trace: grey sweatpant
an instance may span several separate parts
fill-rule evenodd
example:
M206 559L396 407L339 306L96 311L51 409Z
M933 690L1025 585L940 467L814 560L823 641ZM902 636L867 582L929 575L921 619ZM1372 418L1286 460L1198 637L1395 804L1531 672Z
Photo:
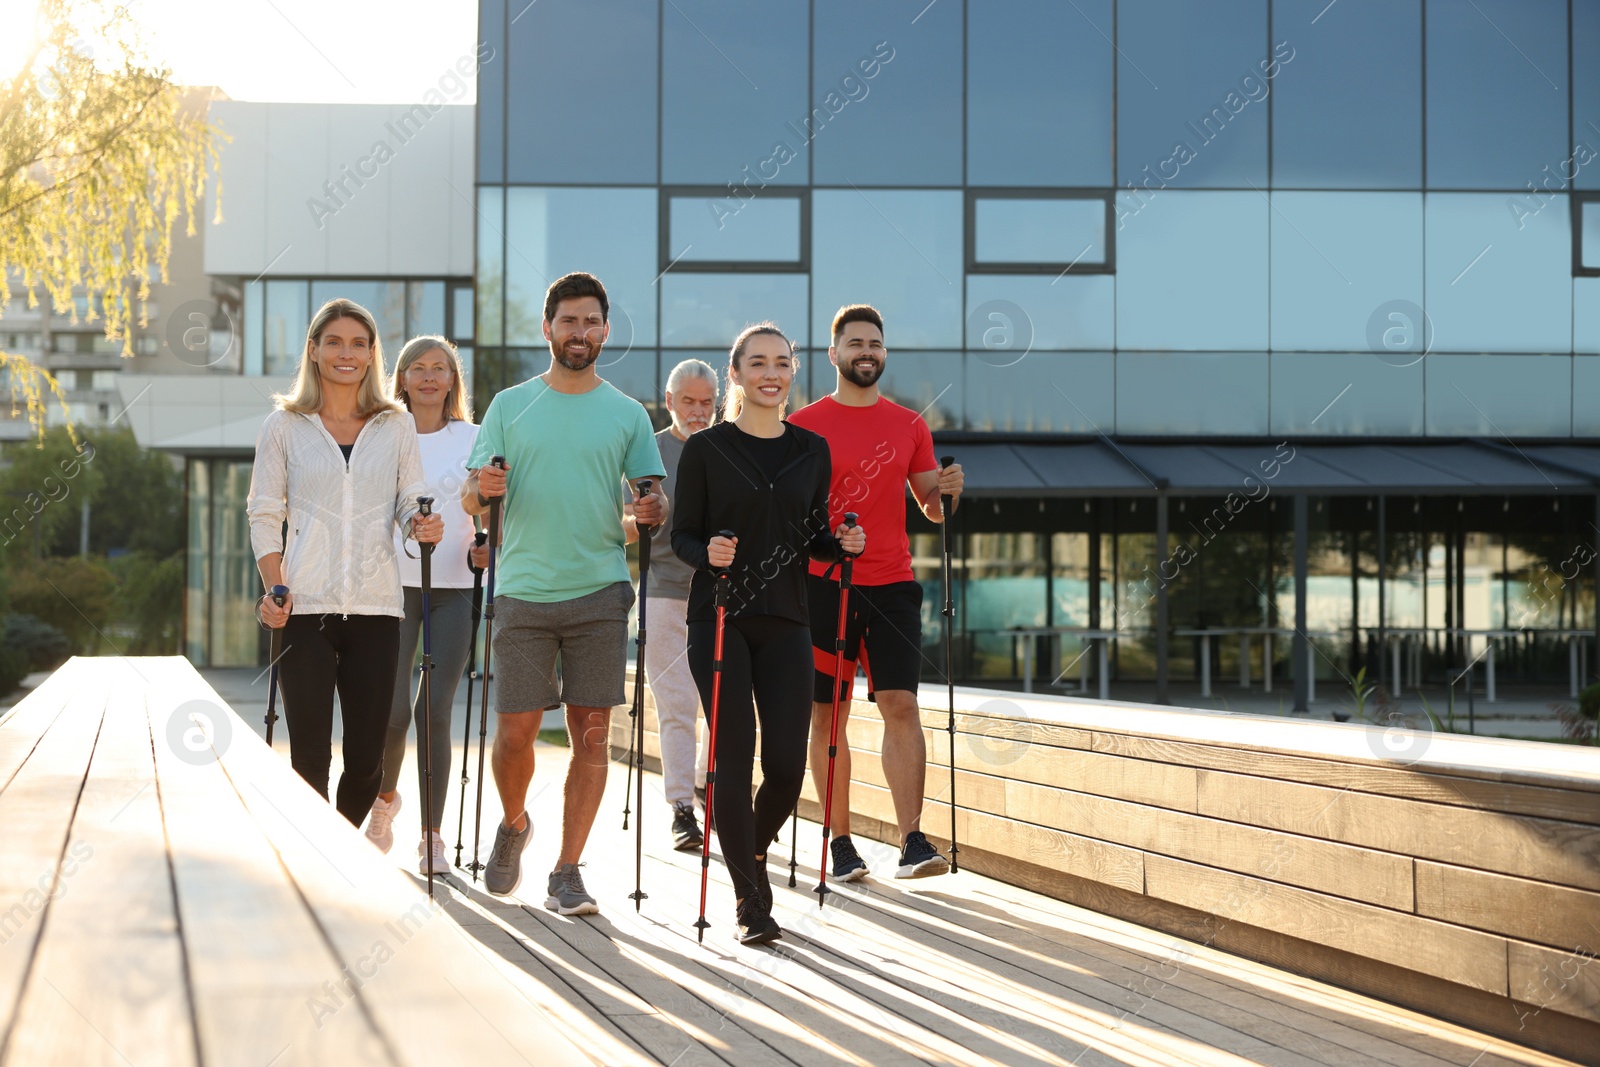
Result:
M645 649L646 680L657 708L663 768L665 797L670 804L693 800L693 788L705 784L707 746L697 744L698 727L701 721L699 692L690 670L685 652L687 639L686 622L687 599L650 597L646 601L647 639Z
M454 696L465 669L470 652L472 589L432 589L431 594L431 634L433 663L430 720L433 786L433 809L429 827L441 827L447 794L452 750L450 737ZM418 732L418 777L417 810L420 815L425 789L425 765L422 752L423 722L421 671L414 667L420 642L422 600L420 588L404 587L405 616L400 625L398 665L384 754L384 765L380 793L395 791L399 781L408 732L414 718Z

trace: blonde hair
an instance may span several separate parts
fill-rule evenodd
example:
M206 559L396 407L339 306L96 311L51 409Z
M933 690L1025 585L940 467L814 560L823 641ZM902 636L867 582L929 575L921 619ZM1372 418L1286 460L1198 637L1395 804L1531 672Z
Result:
M463 366L456 347L444 337L435 335L420 335L409 340L401 349L391 380L391 391L395 398L410 411L411 405L410 399L402 383L403 376L412 364L433 350L443 350L451 364L453 380L444 402L444 420L471 422L470 403L464 379Z
M329 323L340 318L351 318L361 323L368 330L372 357L357 389L357 411L364 419L385 410L402 410L402 405L394 399L384 374L381 342L374 317L364 307L348 299L338 298L326 302L316 313L309 324L295 383L289 392L275 395L273 399L280 409L303 414L320 413L324 398L318 367L311 353Z
M733 374L738 367L750 339L762 335L776 336L783 341L788 348L793 370L798 371L799 359L794 354L794 344L774 322L765 321L747 326L736 338L731 348L726 378L726 388L722 412L722 421L731 422L738 418L742 407L742 391L734 379ZM780 417L784 414L787 404L787 398L780 408Z

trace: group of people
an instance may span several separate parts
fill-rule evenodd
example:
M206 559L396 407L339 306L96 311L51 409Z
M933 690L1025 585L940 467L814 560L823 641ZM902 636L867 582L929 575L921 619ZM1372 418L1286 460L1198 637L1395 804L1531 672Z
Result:
M799 799L808 758L823 797L836 707L839 737L831 814L833 878L851 882L869 873L849 834L850 753L845 728L858 664L884 723L882 759L900 828L899 878L944 874L950 865L920 831L926 756L916 695L922 660L922 588L912 577L905 490L935 523L964 487L960 465L938 466L926 422L878 393L887 358L881 314L864 303L839 309L828 354L837 371L835 392L785 418L799 362L792 341L772 322L747 326L731 344L719 420L716 370L698 359L681 362L667 378L664 401L672 423L657 434L644 407L598 376L595 364L609 336L609 299L599 279L577 271L549 285L542 324L552 359L545 373L498 392L475 427L458 356L446 339L428 336L408 341L387 380L374 317L350 300L331 300L312 317L294 388L279 397L260 434L247 507L262 583L291 590L280 606L269 593L257 605L263 626L284 629L279 671L294 770L327 797L335 691L343 721L343 770L334 799L338 810L386 852L391 846L408 725L431 740L431 773L447 780L451 705L471 649L473 580L494 551L495 736L491 768L503 811L483 876L491 894L514 893L534 826L525 805L544 711L563 706L571 746L558 851L544 906L567 916L599 911L579 871L610 765L611 709L625 702L628 616L635 600L624 547L651 529L646 611L650 622L643 666L658 710L664 778L675 848L703 846L694 800L704 794L707 745L697 744L697 722L712 710L719 582L724 606L714 785L708 817L734 885L739 940L753 945L779 937L765 853ZM414 543L435 546L429 626L436 638L431 703L411 694L412 666L424 605ZM445 789L420 818L419 870L448 870L440 833ZM478 521L497 505L504 519L499 545L475 545ZM854 570L840 652L838 565L848 557ZM758 722L762 784L753 794Z

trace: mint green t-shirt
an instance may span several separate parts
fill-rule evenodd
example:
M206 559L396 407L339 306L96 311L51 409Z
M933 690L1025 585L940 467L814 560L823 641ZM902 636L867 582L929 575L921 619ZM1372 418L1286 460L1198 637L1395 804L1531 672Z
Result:
M496 593L536 603L555 603L588 595L617 582L629 581L618 479L662 478L664 468L648 414L640 404L606 382L584 394L560 394L537 377L496 394L486 412L467 464L477 470L497 454L505 457L509 470L503 517L504 537L496 571Z

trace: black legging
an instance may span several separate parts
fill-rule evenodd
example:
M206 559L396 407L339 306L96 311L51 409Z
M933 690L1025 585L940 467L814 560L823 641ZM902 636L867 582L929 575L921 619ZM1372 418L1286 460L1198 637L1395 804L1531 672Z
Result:
M324 798L328 796L334 692L338 691L343 729L342 752L344 767L337 789L336 808L355 826L361 825L379 791L385 742L397 667L400 618L390 615L293 615L285 626L279 674L293 769Z
M739 900L745 898L754 888L758 852L764 854L794 807L802 789L811 716L811 680L814 669L809 626L773 616L730 617L726 623L715 757L715 786L712 799L714 827ZM715 623L690 622L687 629L687 657L709 719L711 709ZM761 723L763 784L751 803L757 714Z

